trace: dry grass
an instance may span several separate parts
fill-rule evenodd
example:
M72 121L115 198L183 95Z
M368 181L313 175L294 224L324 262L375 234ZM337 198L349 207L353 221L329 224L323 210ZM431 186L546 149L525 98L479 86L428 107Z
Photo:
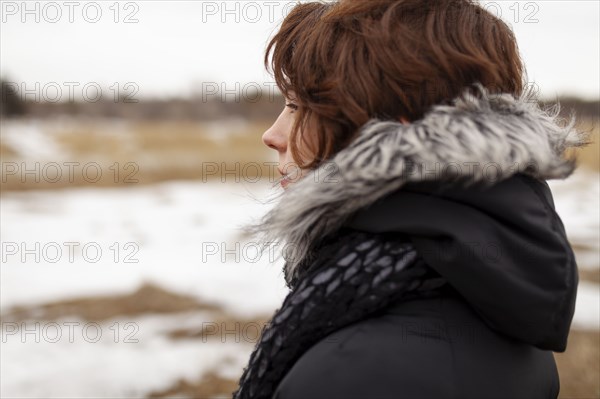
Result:
M600 128L598 119L584 119L577 124L578 129L589 132L592 143L580 149L576 149L568 152L575 152L578 160L578 164L582 167L593 171L600 172Z
M24 179L18 174L6 176L2 183L2 191L37 189L52 189L82 186L107 187L147 184L176 179L191 179L205 181L219 179L226 182L255 181L259 176L274 181L279 177L276 169L265 162L273 158L272 150L267 149L262 142L261 135L270 126L271 121L235 124L224 121L220 124L203 124L188 122L164 121L160 122L134 122L117 125L113 123L103 122L68 124L48 135L71 156L68 162L78 162L83 165L93 162L99 164L103 175L95 182L95 173L88 179L78 168L70 182L66 167L62 179L55 182L42 176L37 183L31 176ZM600 131L597 120L586 119L578 122L578 129L590 132L591 145L575 150L581 167L600 172ZM0 142L0 153L3 161L22 162L18 154L6 142Z
M265 162L272 156L262 142L261 136L269 126L269 122L232 125L223 120L223 126L181 122L164 121L151 123L139 122L116 126L109 123L82 123L66 126L48 135L70 156L68 160L37 161L27 159L27 170L32 170L35 162L41 163L40 170L49 163L79 162L71 177L67 167L63 168L63 177L54 182L54 169L50 170L48 179L42 172L37 182L31 174L23 177L19 173L3 176L2 191L38 189L55 189L84 186L95 187L126 187L172 180L190 179L206 181L220 179L225 182L254 181L258 178L267 176L274 181L278 176L276 169ZM3 162L24 162L13 149L3 142L1 146ZM98 164L102 174L96 181L96 168L91 168L88 176L83 173L83 165Z
M579 276L580 280L584 280L590 282L598 284L600 284L600 268L595 268L597 269L579 269Z
M171 292L151 284L145 284L133 293L123 295L80 298L58 301L35 306L18 306L11 309L6 313L2 315L2 321L20 321L33 319L51 321L66 317L75 317L89 321L102 321L121 316L138 316L146 314L164 314L191 311L209 311L214 313L221 319L225 313L220 305L206 302L200 302L195 298Z
M600 332L596 331L586 331L572 330L570 334L567 346L567 350L563 353L554 353L559 372L561 388L559 398L564 399L585 399L600 398Z
M14 159L16 158L18 154L10 147L1 141L0 142L0 157L2 160L9 159Z
M199 339L203 341L210 339L222 338L218 329L225 331L234 331L238 330L252 332L252 334L256 333L256 340L258 337L258 333L265 328L269 320L266 316L242 319L238 318L234 318L227 314L221 313L220 317L213 319L210 325L204 324L203 327L196 329L177 329L173 330L168 333L169 338L174 340L189 339ZM248 333L248 338L255 338ZM217 327L216 331L213 327Z
M185 380L179 380L171 387L165 390L153 392L147 398L191 398L198 399L231 398L231 394L237 387L238 381L222 377L215 373L209 372L202 376L196 381L192 382Z

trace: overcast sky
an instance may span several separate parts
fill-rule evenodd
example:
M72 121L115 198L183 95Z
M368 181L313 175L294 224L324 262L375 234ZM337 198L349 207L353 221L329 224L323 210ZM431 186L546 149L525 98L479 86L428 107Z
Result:
M263 68L262 59L266 42L294 2L284 1L153 1L129 2L99 1L95 3L83 1L27 2L25 11L21 1L1 1L0 60L0 74L11 81L25 84L31 89L38 81L41 86L54 82L66 89L74 82L81 85L73 89L76 94L85 83L96 82L105 88L112 86L131 91L134 86L124 87L130 81L139 89L137 98L184 96L200 91L204 82L214 88L214 83L229 91L249 83L267 90L272 80ZM587 98L598 98L600 87L600 9L598 0L582 1L507 1L483 2L513 27L530 79L540 87L540 96L577 95Z

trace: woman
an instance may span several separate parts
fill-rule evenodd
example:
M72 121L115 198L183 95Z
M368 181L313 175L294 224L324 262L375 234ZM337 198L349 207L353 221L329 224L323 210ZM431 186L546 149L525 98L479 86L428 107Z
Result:
M287 99L285 108L273 126L263 136L264 143L278 152L284 196L255 228L266 242L285 241L285 279L291 291L264 330L241 379L234 398L557 398L559 379L552 351L564 352L574 310L578 276L574 257L545 179L569 177L576 166L575 159L562 156L567 148L587 144L585 135L574 130L574 117L566 125L557 119L558 107L551 113L539 108L531 90L524 90L524 71L512 31L503 22L468 0L342 0L331 3L308 3L295 6L266 50L265 64L272 67L277 84Z

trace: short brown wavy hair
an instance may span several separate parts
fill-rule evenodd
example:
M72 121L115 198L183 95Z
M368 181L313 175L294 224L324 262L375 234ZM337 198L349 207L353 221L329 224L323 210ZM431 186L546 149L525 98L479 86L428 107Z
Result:
M478 81L492 93L507 92L519 96L523 89L525 72L514 35L508 25L473 1L465 0L339 0L335 2L312 2L299 4L286 16L280 29L268 44L264 59L265 67L271 70L277 85L286 97L292 97L299 107L290 142L292 155L296 161L302 159L298 146L298 138L307 144L311 152L310 163L298 162L301 167L314 167L348 145L363 124L372 118L419 120L432 105L446 103ZM297 134L309 125L309 120L315 121L310 140Z

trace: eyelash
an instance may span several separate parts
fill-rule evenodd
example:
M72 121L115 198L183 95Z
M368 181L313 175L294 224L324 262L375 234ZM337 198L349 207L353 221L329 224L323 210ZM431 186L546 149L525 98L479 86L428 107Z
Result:
M286 103L286 107L288 107L292 109L293 110L298 110L298 105L292 103L288 103L287 105Z

